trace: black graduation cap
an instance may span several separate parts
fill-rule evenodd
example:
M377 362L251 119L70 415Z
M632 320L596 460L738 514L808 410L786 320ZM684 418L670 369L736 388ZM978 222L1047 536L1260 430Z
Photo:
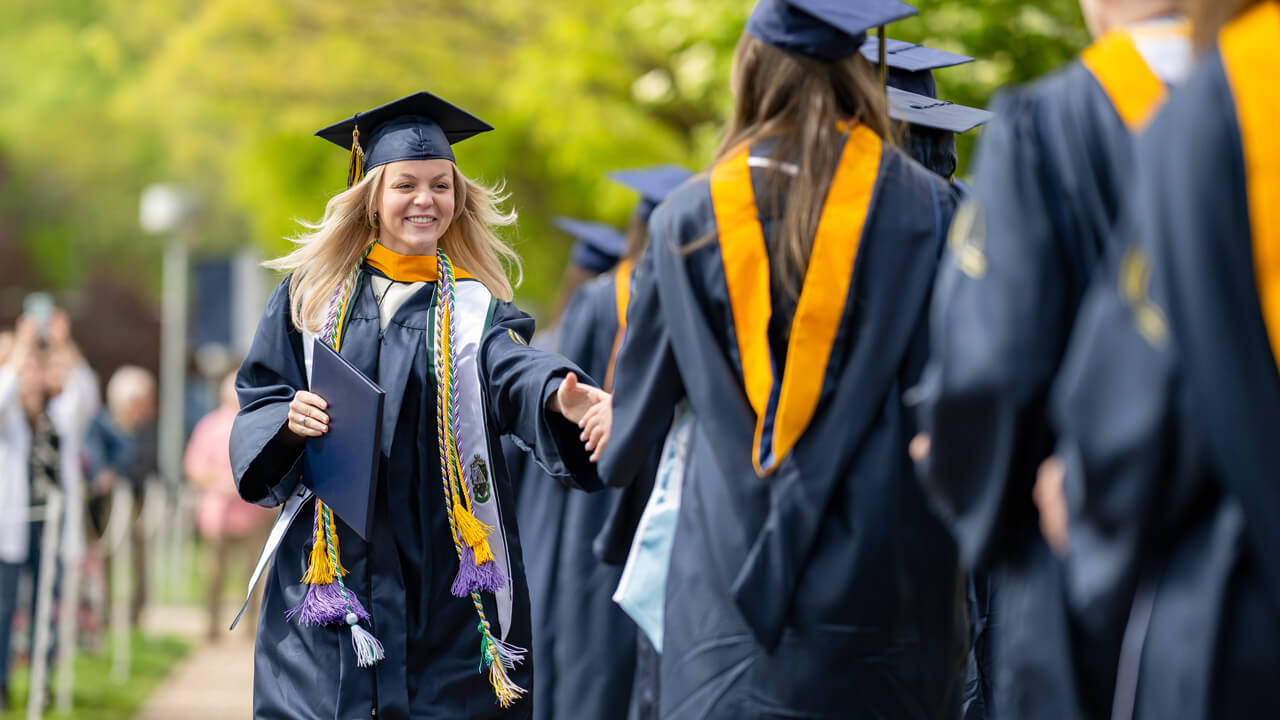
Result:
M960 105L913 93L891 86L886 89L889 103L889 114L892 119L918 126L956 133L964 133L991 120L995 115L987 111Z
M578 266L597 273L604 272L616 265L624 250L626 242L625 235L612 226L602 223L566 217L553 217L553 225L577 240L571 254L572 262Z
M648 215L674 190L694 175L692 171L678 165L662 165L653 167L611 171L606 175L611 179L641 194L641 202L636 210L643 220L647 220Z
M420 91L356 115L319 130L314 134L353 152L353 183L366 170L395 161L429 159L446 159L454 161L451 145L483 132L490 131L493 127L462 109L428 92ZM357 131L361 153L353 147Z
M866 31L917 14L917 9L899 0L759 0L748 20L745 30L755 38L786 51L832 61L847 57L858 51L864 40Z

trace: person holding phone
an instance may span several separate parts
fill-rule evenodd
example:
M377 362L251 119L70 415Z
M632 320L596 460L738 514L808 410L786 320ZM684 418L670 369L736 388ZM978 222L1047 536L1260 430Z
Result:
M13 333L0 340L0 565L0 700L7 707L10 635L13 616L17 606L19 577L25 569L32 576L31 608L39 582L44 521L30 519L44 505L55 488L64 494L64 507L57 565L78 561L83 551L83 478L80 462L85 433L98 405L97 381L72 339L67 314L50 306L46 320L39 322L25 315L19 320Z

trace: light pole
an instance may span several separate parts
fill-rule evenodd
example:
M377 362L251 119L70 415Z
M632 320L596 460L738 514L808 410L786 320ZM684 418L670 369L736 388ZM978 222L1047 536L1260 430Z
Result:
M168 235L163 262L162 317L158 422L157 426L158 466L164 480L173 483L180 480L184 426L184 405L186 366L189 255L186 225L194 211L194 203L189 195L178 186L167 184L153 184L143 190L140 205L140 222L143 230L151 235Z

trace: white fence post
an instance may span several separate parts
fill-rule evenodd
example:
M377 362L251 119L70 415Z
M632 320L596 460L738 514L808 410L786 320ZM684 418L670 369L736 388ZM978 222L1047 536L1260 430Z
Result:
M44 507L45 523L42 530L39 566L39 579L36 590L36 601L33 615L34 629L27 713L28 720L37 720L42 717L50 647L53 594L57 571L57 559L60 551L61 523L63 495L57 488L50 490Z
M127 483L117 483L113 491L108 526L103 532L108 544L108 556L112 558L109 585L109 630L112 641L112 656L111 678L117 684L124 684L128 679L130 671L131 631L130 617L132 593L132 532L134 499L132 490Z
M78 647L78 637L83 555L69 560L65 558L62 564L62 579L59 604L57 655L57 668L55 685L56 695L56 707L60 713L69 714L72 709L74 678L74 661ZM83 522L83 507L76 511L69 505L65 514L67 523Z

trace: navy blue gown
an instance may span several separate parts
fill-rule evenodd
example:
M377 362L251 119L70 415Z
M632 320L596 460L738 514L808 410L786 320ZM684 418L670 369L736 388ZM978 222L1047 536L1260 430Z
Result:
M636 270L626 337L616 367L613 436L600 462L601 474L610 485L626 485L638 474L645 458L662 440L676 404L685 399L694 418L666 593L660 703L663 718L953 718L959 713L966 633L963 586L953 542L927 506L905 449L916 428L902 393L916 383L927 353L926 310L937 263L937 249L955 208L952 188L892 148L862 137L855 156L872 147L880 158L859 181L875 184L862 231L850 228L848 242L860 241L847 297L835 299L838 324L812 419L771 475L760 477L753 464L755 413L749 404L726 275L710 178L701 174L674 192L651 216L649 249ZM776 369L814 359L787 356L786 331L776 322L769 327L769 358ZM796 302L773 298L774 317L792 318ZM774 215L759 215L766 244L774 237ZM751 168L749 182L758 190L765 168Z
M536 531L536 542L527 539L525 552L535 624L533 628L535 661L538 666L536 718L626 718L630 698L636 651L636 626L611 599L621 574L621 567L602 563L593 552L593 543L617 501L620 490L610 489L592 493L572 492L572 487L547 476L526 474L519 495L517 513L522 526ZM604 274L586 283L571 297L560 320L559 352L596 379L606 375L618 326L613 273Z
M305 628L285 619L285 612L300 603L307 587L300 582L312 541L310 501L288 531L268 573L255 653L255 719L343 720L376 718L526 718L532 715L533 699L527 695L506 710L499 708L485 673L480 672L478 620L470 599L453 597L449 589L459 566L443 506L435 426L435 385L425 347L428 311L436 288L428 282L398 308L385 330L380 330L379 309L366 274L378 272L364 265L340 353L385 390L382 453L371 537L366 544L337 518L342 563L350 571L344 582L372 615L372 632L385 646L386 658L371 668L358 668L346 628ZM511 432L547 472L567 484L591 488L600 486L573 424L543 408L565 374L581 371L558 356L538 351L519 341L532 335L534 321L509 303L497 302L478 352L493 478L511 557L514 598L510 627L498 627L494 596L484 593L486 615L509 644L530 647L528 596L516 527L512 487L501 458L499 436ZM300 447L285 440L288 405L296 390L307 388L301 334L291 325L287 280L274 291L236 382L242 407L232 433L231 456L240 494L245 500L271 507L282 503L299 487ZM525 689L532 689L533 663L528 657L509 674Z
M972 198L959 213L939 275L931 316L932 352L924 386L921 423L933 435L927 486L957 540L965 567L985 570L994 689L988 714L999 719L1076 718L1078 713L1107 713L1122 625L1107 633L1076 635L1064 602L1060 566L1041 536L1031 493L1038 466L1054 449L1047 415L1047 398L1085 290L1100 261L1113 251L1113 230L1131 175L1134 136L1098 76L1080 60L1034 85L1004 93L994 102L995 119L986 129L978 150ZM1075 654L1091 660L1074 669L1068 661ZM1149 74L1145 65L1128 69Z
M1280 534L1275 519L1280 509L1280 446L1275 437L1280 424L1280 316L1275 305L1280 229L1273 220L1280 158L1274 140L1274 80L1280 68L1280 8L1267 1L1227 28L1219 50L1208 55L1139 144L1135 196L1124 227L1134 245L1088 293L1054 393L1054 415L1061 437L1059 453L1067 465L1065 489L1070 521L1070 543L1065 562L1068 597L1082 627L1099 633L1121 619L1123 643L1115 698L1117 718L1190 718L1280 717Z

